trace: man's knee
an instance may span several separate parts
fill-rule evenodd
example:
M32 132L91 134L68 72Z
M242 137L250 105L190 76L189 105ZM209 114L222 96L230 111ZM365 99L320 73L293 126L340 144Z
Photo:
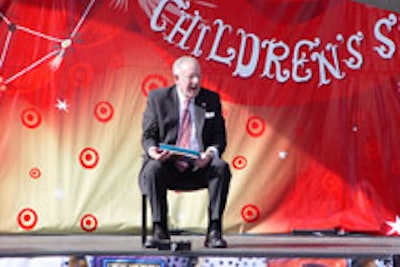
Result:
M161 183L164 179L162 178L165 176L164 165L162 162L155 160L149 160L144 167L141 173L142 181L144 185L146 188L155 186L160 185L160 181Z
M155 160L149 160L146 164L143 170L143 172L146 177L151 176L156 176L162 173L164 167L162 163L162 162Z
M229 164L225 161L219 158L214 158L212 162L212 165L214 169L215 169L217 173L226 178L230 178L231 176L230 168Z
M149 160L144 166L141 173L141 186L142 192L145 192L145 194L151 194L156 187L158 189L156 190L161 190L166 186L164 177L165 173L164 170L165 166L160 161L154 160Z

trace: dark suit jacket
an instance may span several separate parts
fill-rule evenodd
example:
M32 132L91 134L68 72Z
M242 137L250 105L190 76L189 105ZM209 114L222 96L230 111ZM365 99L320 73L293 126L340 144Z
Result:
M179 101L176 86L167 88L163 88L151 91L148 96L147 105L143 115L142 128L142 145L145 153L143 167L150 159L147 153L150 146L158 146L159 143L176 144L179 127ZM209 90L202 88L199 93L194 102L195 106L194 112L197 137L201 150L205 150L208 146L215 146L221 155L224 151L226 146L226 132L224 119L222 115L220 98L218 94Z

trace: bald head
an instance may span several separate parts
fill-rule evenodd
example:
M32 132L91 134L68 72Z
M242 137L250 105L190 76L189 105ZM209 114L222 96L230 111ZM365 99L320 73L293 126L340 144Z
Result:
M196 97L200 90L200 86L201 74L200 65L197 59L193 57L189 56L182 56L174 61L172 69L177 89L179 90L181 94L188 98L192 98Z
M185 65L189 64L193 64L197 68L199 73L200 73L200 65L197 59L193 57L189 56L181 56L175 60L172 67L173 75L175 75L179 74L180 70L185 67Z

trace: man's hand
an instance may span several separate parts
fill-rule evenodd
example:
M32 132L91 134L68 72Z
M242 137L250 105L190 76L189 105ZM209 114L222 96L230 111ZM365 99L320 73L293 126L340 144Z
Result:
M168 151L160 149L159 147L153 146L154 147L150 147L148 151L148 155L153 159L155 160L164 161L170 158L171 157L171 153Z
M195 166L199 168L203 168L207 166L212 159L213 157L213 153L211 151L207 150L205 152L201 152L200 156L195 162Z

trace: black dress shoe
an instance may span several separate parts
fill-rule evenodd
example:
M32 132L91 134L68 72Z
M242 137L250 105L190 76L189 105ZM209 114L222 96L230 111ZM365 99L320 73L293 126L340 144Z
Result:
M205 247L210 248L226 248L227 246L227 242L222 238L222 234L221 231L215 230L211 230L213 231L208 232L204 245Z
M145 248L159 248L161 244L162 245L169 244L170 242L170 236L168 232L159 228L157 228L153 230L153 236L149 239L147 239L144 245Z

